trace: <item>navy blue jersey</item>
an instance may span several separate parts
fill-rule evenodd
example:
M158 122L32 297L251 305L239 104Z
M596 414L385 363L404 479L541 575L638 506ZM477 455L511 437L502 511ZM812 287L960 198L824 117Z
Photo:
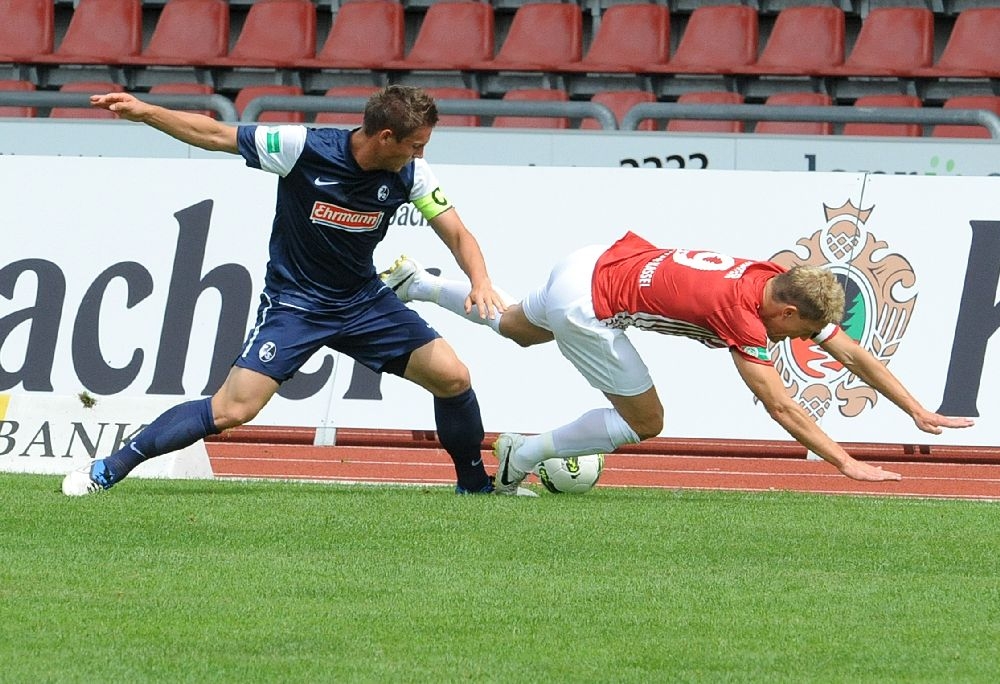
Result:
M391 219L400 205L414 200L428 219L451 207L438 188L437 181L424 159L414 159L399 172L361 169L350 150L350 131L337 128L308 129L297 125L270 126L247 125L238 127L238 147L248 166L279 175L265 284L287 304L315 311L337 308L365 290L371 291L379 286L372 253L385 234Z

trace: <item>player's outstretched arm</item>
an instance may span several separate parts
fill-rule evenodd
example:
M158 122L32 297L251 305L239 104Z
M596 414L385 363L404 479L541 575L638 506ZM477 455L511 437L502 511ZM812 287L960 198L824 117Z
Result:
M948 417L925 409L910 393L896 376L867 350L841 331L821 345L827 352L867 384L891 401L911 417L918 429L933 434L941 434L944 428L963 428L973 426L974 420L963 417Z
M827 435L794 399L788 396L776 370L772 366L751 362L735 350L730 350L739 374L749 388L763 403L770 416L800 443L808 449L836 467L844 475L854 480L871 481L901 480L901 475L854 459L835 441Z
M176 111L147 103L127 93L111 93L91 96L90 101L92 106L108 110L126 120L144 123L181 141L206 150L234 153L238 153L236 128L217 121L207 116L191 112Z

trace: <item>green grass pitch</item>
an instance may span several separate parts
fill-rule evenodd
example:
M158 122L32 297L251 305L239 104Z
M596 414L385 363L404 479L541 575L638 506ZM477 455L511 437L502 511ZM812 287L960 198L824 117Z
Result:
M756 494L600 488L581 496L542 494L539 498L457 497L448 488L329 485L269 482L130 480L104 494L74 500L61 496L57 477L0 474L0 682L1000 682L1000 509L996 503L867 497L821 496L774 492Z

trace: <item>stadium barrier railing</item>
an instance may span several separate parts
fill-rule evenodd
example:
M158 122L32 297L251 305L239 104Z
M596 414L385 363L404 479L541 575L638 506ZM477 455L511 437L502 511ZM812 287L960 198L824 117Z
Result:
M642 103L632 107L623 118L621 125L622 130L635 130L639 123L646 119L687 119L803 122L860 123L897 123L927 125L943 124L962 125L976 125L985 127L993 140L1000 139L1000 118L995 113L985 110L925 108L831 106L776 106L745 104L737 105L713 104Z
M240 119L232 100L220 95L152 94L141 94L143 101L175 109L200 110L211 110L218 114L220 121L236 122ZM0 91L0 106L36 107L46 109L61 107L92 108L89 101L90 95L82 93L36 92L30 91Z
M928 108L829 106L791 106L655 103L642 103L631 107L619 124L613 112L606 106L590 102L540 102L485 100L441 100L437 102L441 114L492 116L568 117L575 119L594 118L606 130L634 131L644 119L680 119L860 123L903 123L923 125L943 124L981 126L987 129L993 141L1000 140L1000 116L988 110ZM361 113L368 99L361 97L294 96L265 96L251 100L240 116L232 101L221 95L146 94L141 97L148 102L178 109L214 110L225 122L254 122L264 111L281 111ZM59 107L90 107L88 94L20 91L0 91L0 106Z

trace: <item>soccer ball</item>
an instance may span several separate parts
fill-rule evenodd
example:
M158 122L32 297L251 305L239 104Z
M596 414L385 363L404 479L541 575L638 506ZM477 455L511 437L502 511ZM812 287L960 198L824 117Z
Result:
M537 475L547 490L553 493L574 493L579 494L587 492L597 484L604 467L604 454L595 454L563 459L559 458L549 458L537 466Z

